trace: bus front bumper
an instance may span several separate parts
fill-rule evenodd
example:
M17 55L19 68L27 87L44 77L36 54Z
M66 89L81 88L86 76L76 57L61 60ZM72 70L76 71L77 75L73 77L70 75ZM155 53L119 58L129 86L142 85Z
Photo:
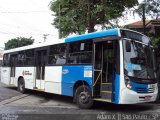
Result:
M125 89L123 89L120 96L119 104L134 104L139 103L152 102L156 101L157 96L158 92L158 89L157 89L152 93L138 93L134 91L130 90L127 88Z

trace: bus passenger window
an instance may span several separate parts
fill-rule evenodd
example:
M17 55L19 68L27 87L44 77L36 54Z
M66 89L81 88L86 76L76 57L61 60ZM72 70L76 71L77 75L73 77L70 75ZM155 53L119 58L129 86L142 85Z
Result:
M3 66L9 66L9 62L10 56L9 54L4 54L3 61Z
M49 56L49 59L48 64L52 65L56 63L56 60L54 56Z
M77 56L75 54L71 54L69 55L68 56L68 63L71 64L77 64Z
M56 60L56 64L65 64L66 62L66 57L62 55L59 55L55 56Z
M48 63L50 65L61 65L66 64L66 58L67 44L60 44L58 45L54 45L50 46L50 49Z
M34 50L27 50L26 52L25 50L26 57L25 61L25 65L34 65Z
M23 66L24 65L25 57L24 51L20 52L18 54L18 64L17 62L18 66Z
M70 47L69 50L68 59L67 63L70 64L91 64L92 52L92 41L81 41L79 42L80 41L76 42L70 43Z

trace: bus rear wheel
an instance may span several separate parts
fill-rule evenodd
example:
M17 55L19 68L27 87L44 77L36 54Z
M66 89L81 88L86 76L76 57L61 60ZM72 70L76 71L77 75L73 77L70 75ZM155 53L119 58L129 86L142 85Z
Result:
M76 89L75 98L76 96L76 102L79 108L86 109L91 108L93 104L93 101L90 88L88 86L84 85L80 86Z
M23 78L20 78L18 82L18 91L24 94L25 92L25 83Z

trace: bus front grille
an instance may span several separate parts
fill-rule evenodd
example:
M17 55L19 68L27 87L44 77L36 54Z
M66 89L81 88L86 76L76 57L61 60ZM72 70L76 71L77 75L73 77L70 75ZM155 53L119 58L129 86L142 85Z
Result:
M150 88L142 88L136 87L135 90L137 93L152 93L156 90L155 89L154 87Z

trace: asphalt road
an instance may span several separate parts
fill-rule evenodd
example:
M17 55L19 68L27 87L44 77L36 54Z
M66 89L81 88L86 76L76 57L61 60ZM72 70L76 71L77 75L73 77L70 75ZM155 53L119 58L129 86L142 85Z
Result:
M0 102L6 99L8 99L21 94L20 92L19 94L18 90L17 92L15 87L8 87L0 82Z
M23 95L18 92L15 88L6 87L6 86L0 83L0 120L55 120L74 120L78 119L81 120L86 120L90 119L95 120L127 120L144 120L148 119L153 120L159 120L160 118L160 104L150 103L141 104L133 105L116 105L107 103L99 102L95 102L93 108L88 110L80 109L72 102L74 100L70 97L62 96L44 93L42 92L33 91L29 91L25 94Z

